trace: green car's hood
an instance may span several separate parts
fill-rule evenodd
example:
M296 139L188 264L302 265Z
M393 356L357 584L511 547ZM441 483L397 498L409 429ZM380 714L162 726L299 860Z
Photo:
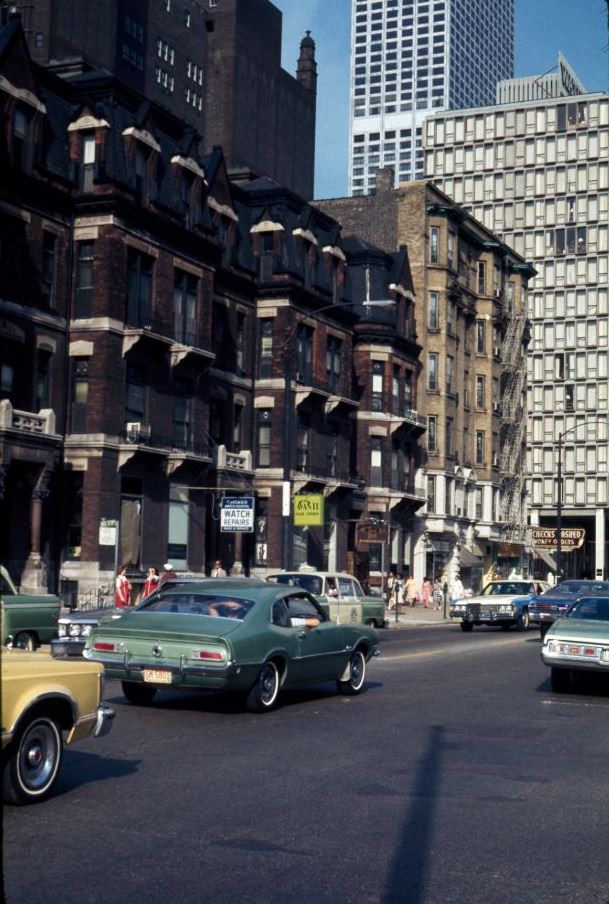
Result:
M228 636L241 626L241 620L200 615L176 614L172 613L135 611L124 615L119 619L101 624L91 635L118 638L151 637L155 639L161 634L168 639L178 639L184 635L199 638L218 638Z
M551 626L546 637L546 642L550 639L573 639L579 641L585 641L596 642L603 641L609 644L609 622L600 620L595 620L568 618L558 618Z

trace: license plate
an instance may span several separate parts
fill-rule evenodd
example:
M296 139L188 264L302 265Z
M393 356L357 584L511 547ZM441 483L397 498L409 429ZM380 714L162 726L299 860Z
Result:
M144 682L163 684L172 684L172 672L165 670L145 669L143 672L143 676Z

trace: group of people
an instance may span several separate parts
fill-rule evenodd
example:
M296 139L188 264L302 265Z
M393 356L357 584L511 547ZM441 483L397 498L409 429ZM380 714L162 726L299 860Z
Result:
M163 565L162 574L154 565L148 568L146 578L138 601L143 600L167 581L177 577L176 573L172 564L168 562ZM133 605L132 593L133 589L132 584L127 575L127 566L123 565L118 571L115 583L115 604L117 608L124 608ZM211 570L211 577L226 577L226 572L220 560L215 560Z
M177 576L172 564L168 562L163 567L162 574L159 574L159 570L153 566L148 568L147 574L141 594L140 599L144 599L165 582ZM117 608L124 608L133 605L132 593L133 589L132 584L127 575L127 568L124 564L118 571L115 584L115 604Z
M426 575L420 587L411 574L404 580L392 571L387 580L387 598L389 610L401 606L414 607L420 605L424 608L440 608L444 597L442 588L438 579L432 580Z

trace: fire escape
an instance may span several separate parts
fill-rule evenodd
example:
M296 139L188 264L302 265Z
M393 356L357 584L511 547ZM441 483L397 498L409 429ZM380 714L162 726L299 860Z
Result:
M525 314L508 310L508 323L503 343L502 354L503 372L501 386L501 430L500 439L501 515L506 541L523 542L525 538L526 523L523 508L524 487L526 478L526 361L525 357L529 325Z

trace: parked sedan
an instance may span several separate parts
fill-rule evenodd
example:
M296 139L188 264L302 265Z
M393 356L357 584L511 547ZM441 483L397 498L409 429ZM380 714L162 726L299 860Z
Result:
M61 601L57 596L50 594L20 594L6 568L0 565L0 603L1 641L3 645L9 643L13 646L31 651L48 642L57 632L57 624L61 608Z
M566 613L552 624L545 635L541 650L542 661L551 668L551 683L554 691L569 691L575 677L583 672L594 672L609 675L609 595L596 594L582 597L571 606Z
M232 691L244 694L247 708L253 712L266 712L274 706L282 689L333 680L342 694L357 695L365 684L367 662L378 650L379 637L373 628L359 624L335 624L312 595L301 588L255 580L226 578L200 582L161 590L115 621L99 625L87 640L84 657L104 664L108 677L121 680L124 694L131 703L150 703L159 689L168 688Z
M563 580L563 581L532 599L529 605L529 617L532 624L538 624L543 638L550 625L567 610L570 605L583 595L594 592L609 593L609 582L592 580Z

